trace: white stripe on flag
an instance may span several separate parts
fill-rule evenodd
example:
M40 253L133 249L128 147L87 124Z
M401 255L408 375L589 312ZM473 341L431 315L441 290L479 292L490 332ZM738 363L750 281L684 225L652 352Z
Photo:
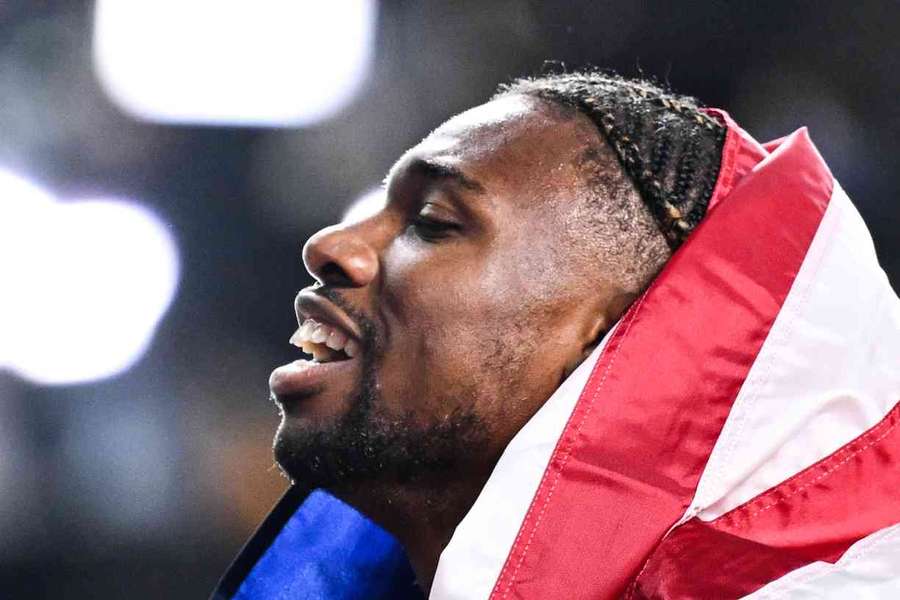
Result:
M701 478L693 503L683 520L697 513L702 520L713 520L827 456L881 420L900 398L900 302L878 264L868 230L844 191L836 184L828 207L791 290L738 395Z

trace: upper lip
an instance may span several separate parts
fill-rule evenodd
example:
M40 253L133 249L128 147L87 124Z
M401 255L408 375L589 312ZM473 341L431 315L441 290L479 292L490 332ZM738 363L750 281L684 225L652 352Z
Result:
M298 322L301 326L305 319L310 319L339 328L358 342L361 341L362 335L358 325L342 310L329 300L310 289L304 289L299 292L295 300L295 310Z

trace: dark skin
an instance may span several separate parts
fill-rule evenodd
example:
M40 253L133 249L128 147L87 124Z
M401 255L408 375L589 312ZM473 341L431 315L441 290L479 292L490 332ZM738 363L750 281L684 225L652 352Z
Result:
M586 184L582 157L589 148L605 147L594 125L580 114L563 115L559 109L528 96L507 96L477 107L448 121L402 157L389 172L385 204L371 217L323 229L307 242L302 256L311 275L374 325L380 348L373 370L383 415L403 416L423 425L439 423L462 410L476 415L482 428L478 451L458 470L404 482L388 478L335 485L332 491L394 534L406 549L422 589L429 591L441 551L481 490L504 448L626 309L641 290L600 244L581 244L577 224L583 217L586 194L597 193ZM300 408L286 409L278 436L288 439L296 429L325 426L348 411L360 373L354 373L320 384Z

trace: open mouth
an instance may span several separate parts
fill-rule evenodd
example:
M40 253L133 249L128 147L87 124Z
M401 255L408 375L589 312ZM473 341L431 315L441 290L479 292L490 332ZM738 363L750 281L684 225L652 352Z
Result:
M358 342L351 338L342 330L329 324L317 321L311 318L306 318L290 339L290 343L299 348L305 353L311 356L312 362L324 363L348 360L358 355L359 351Z
M304 352L307 356L276 368L269 377L269 385L273 399L288 412L303 414L308 410L313 410L309 400L312 396L332 397L353 384L358 361L363 351L361 343L362 335L357 324L336 306L313 290L300 291L295 301L295 308L300 326L290 339L290 343ZM331 394L322 395L327 390L331 390Z

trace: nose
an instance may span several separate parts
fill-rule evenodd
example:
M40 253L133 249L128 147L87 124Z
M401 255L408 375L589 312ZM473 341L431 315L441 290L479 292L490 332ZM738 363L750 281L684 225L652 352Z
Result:
M337 287L363 287L374 280L378 271L378 255L374 248L368 244L353 226L339 224L320 230L307 241L302 252L304 264L308 272L320 283Z

